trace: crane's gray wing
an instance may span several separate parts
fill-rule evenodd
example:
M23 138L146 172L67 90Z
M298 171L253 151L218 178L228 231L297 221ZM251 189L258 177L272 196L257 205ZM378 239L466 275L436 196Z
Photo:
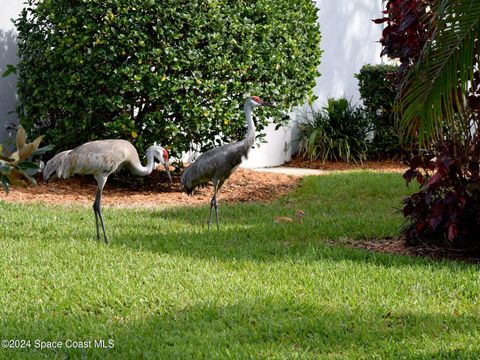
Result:
M189 194L198 186L206 184L210 181L223 183L240 164L242 161L242 157L247 155L243 150L244 145L241 141L236 143L229 144L212 149L203 154L182 173L181 184Z
M90 174L94 175L109 174L118 170L125 163L125 151L118 151L113 142L99 141L84 144L72 150L67 150L60 153L47 162L44 172L44 179L47 180L54 172L60 178L67 178L74 174Z
M191 194L194 189L199 186L207 184L212 178L215 171L215 164L211 161L210 157L203 157L208 153L204 153L182 173L181 182L182 187L186 190L188 194Z
M43 175L44 181L48 180L53 173L56 172L57 177L62 178L66 178L70 176L70 166L69 155L72 150L68 150L61 152L48 161L44 169Z

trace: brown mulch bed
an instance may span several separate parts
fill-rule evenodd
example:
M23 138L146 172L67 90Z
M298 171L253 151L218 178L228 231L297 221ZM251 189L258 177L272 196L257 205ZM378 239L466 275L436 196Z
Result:
M191 197L182 192L180 186L180 174L172 174L174 184L169 186L164 172L159 170L142 179L143 185L134 180L114 175L110 177L105 187L102 202L105 206L132 207L155 207L166 205L204 204L210 201L213 189L210 185L205 188L197 189ZM270 201L280 197L292 190L298 185L299 178L288 175L264 172L260 172L250 169L238 168L225 183L219 194L219 201L226 202ZM92 176L83 176L78 175L65 180L51 179L47 185L39 178L38 185L27 189L17 188L12 188L8 196L0 191L0 200L15 202L78 203L89 205L93 203L96 190L96 183ZM294 159L285 166L312 168L328 170L345 170L366 169L384 171L404 171L405 166L400 163L391 161L381 162L367 162L363 164L332 162L316 162Z
M357 242L350 242L349 245L356 248L364 249L377 252L406 255L412 256L429 258L437 260L449 260L462 261L470 263L480 264L480 253L473 253L470 251L423 244L413 246L406 244L404 239L400 238L387 238L381 240Z
M172 174L174 184L168 185L166 176L163 171L155 171L149 176L144 178L144 184L140 190L139 182L121 180L114 175L107 182L102 200L102 204L106 206L129 207L157 207L165 205L205 204L209 202L213 194L213 187L210 186L196 190L193 196L188 196L180 189L180 174ZM248 169L238 168L225 183L219 194L219 202L270 201L283 195L292 190L298 185L299 179L289 175L259 172ZM12 188L9 194L0 193L0 200L15 202L78 203L92 206L96 191L96 183L92 176L83 176L77 175L69 179L61 180L55 178L46 183L39 179L38 186L33 186L27 189L17 188Z

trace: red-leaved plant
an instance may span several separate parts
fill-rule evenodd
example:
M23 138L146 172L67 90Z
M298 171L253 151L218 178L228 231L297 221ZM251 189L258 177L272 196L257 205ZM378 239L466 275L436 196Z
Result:
M385 16L381 18L372 20L378 24L385 24L380 41L383 47L381 56L387 55L391 58L398 58L401 64L399 70L402 73L419 58L421 52L426 42L431 37L430 22L432 18L432 6L436 0L387 0L386 5Z
M416 180L420 185L420 191L404 200L403 214L407 219L407 224L403 231L407 243L413 244L424 243L473 250L480 250L480 175L478 159L480 155L480 132L478 131L472 137L472 141L466 146L464 142L450 141L441 145L438 149L436 158L431 155L419 155L412 158L409 163L410 167L403 175L408 184Z

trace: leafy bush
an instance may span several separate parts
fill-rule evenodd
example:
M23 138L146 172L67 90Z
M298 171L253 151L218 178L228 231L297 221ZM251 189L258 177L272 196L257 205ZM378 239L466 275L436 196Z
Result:
M287 108L311 99L321 52L319 48L320 36L315 6L311 0L252 0L237 2L191 0L187 1L117 0L66 1L29 0L27 7L15 22L19 35L18 91L20 102L17 108L21 121L26 127L45 134L48 141L56 145L58 151L91 140L102 138L124 138L133 141L140 151L155 141L172 148L173 155L187 151L193 142L203 150L213 147L216 142L234 140L244 136L243 101L248 93L276 100ZM269 115L268 110L259 110L259 130L263 128Z
M397 95L399 84L399 80L396 74L399 66L393 65L364 65L361 69L359 73L355 75L359 82L359 91L367 114L371 120L373 127L373 138L369 145L369 159L381 160L386 158L391 159L400 157L401 153L399 133L395 126L394 103Z
M480 169L478 160L480 156L480 131L478 127L480 120L478 116L471 115L468 122L470 126L456 134L451 134L448 141L442 142L432 153L413 157L410 162L410 167L404 175L408 183L415 181L420 184L420 191L405 199L403 212L408 221L404 233L407 242L414 244L421 242L452 247L480 250Z
M304 116L298 124L299 135L297 141L299 141L299 155L305 159L326 161L327 160L338 160L360 162L366 160L366 157L368 145L367 136L371 129L370 123L367 117L361 108L352 106L347 99L341 98L339 99L328 99L327 106L323 107L321 111L312 110L311 116Z
M23 127L19 126L16 137L16 141L17 151L16 151L10 155L0 155L0 178L3 189L7 194L11 185L26 187L28 183L37 184L33 176L38 172L38 164L28 160L51 149L52 148L48 146L38 149L43 137L43 136L37 137L32 143L26 143L26 133ZM4 151L3 146L0 145L0 152Z

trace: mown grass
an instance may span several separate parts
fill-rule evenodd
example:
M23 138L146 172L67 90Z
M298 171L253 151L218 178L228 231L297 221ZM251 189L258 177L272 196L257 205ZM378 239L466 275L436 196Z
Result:
M300 189L273 204L224 204L220 206L221 230L208 232L205 225L209 206L159 209L105 209L104 214L111 241L109 246L94 240L94 219L91 207L1 204L0 333L4 339L31 340L30 349L0 349L1 358L171 359L254 358L293 359L478 358L480 354L479 274L477 266L457 262L437 261L374 253L343 246L345 240L377 239L398 234L403 219L396 209L409 191L398 174L355 172L305 178ZM297 209L306 212L302 223L278 224L273 221L275 215L295 217ZM63 348L55 350L35 349L35 340L62 342ZM87 349L65 348L67 340L93 342ZM114 340L112 349L94 348L94 339Z

